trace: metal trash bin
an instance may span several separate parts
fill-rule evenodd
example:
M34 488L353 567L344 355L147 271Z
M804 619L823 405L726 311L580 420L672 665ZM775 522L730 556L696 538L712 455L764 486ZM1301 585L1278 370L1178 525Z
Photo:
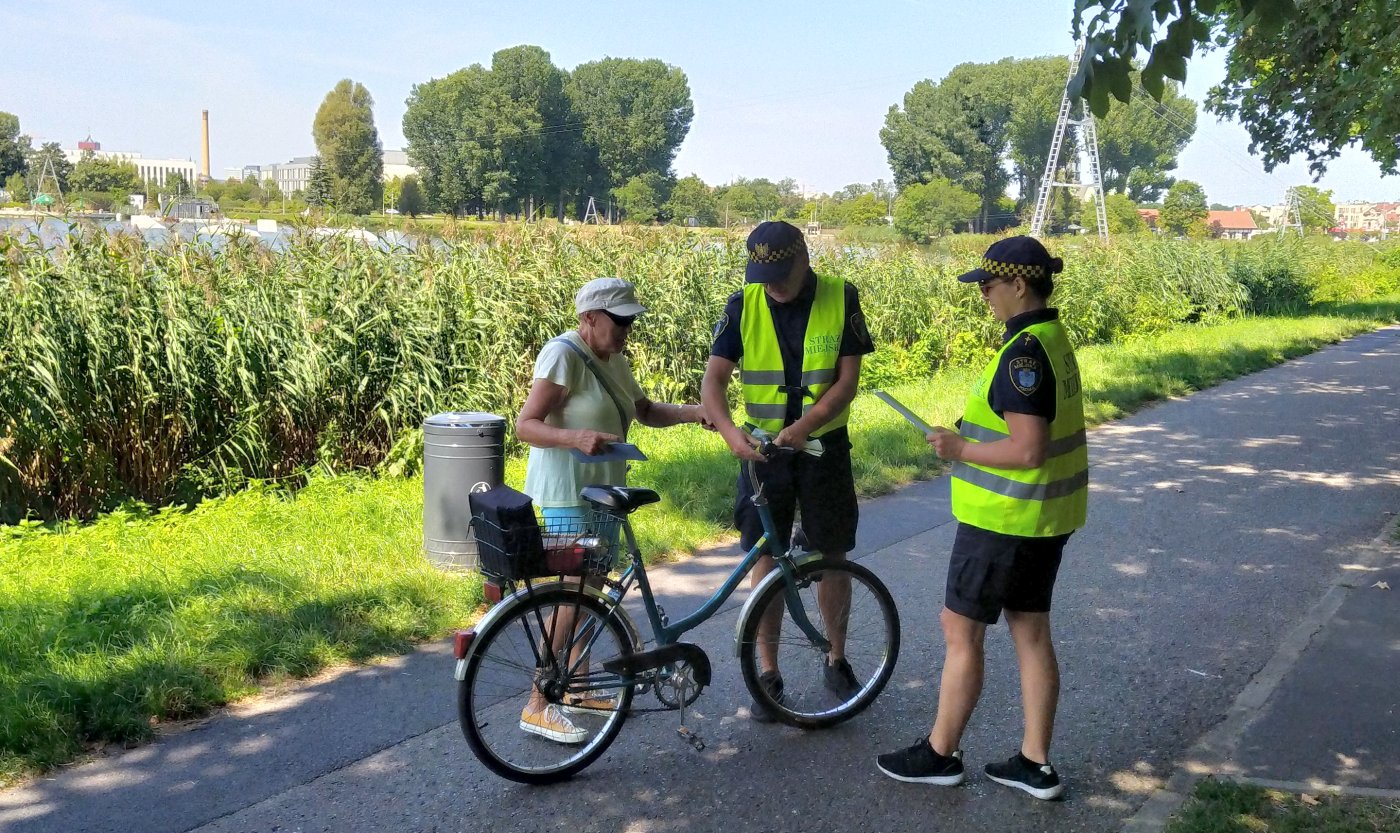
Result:
M448 569L475 569L478 564L478 549L470 528L469 493L487 490L503 483L505 419L489 413L473 412L450 412L431 416L424 421L424 497L423 528L425 554L436 566Z

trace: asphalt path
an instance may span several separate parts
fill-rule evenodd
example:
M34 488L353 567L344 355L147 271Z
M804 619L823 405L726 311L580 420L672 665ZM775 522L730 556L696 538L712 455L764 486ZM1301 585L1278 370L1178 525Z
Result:
M0 830L172 833L230 831L608 831L612 833L726 831L1120 830L1189 760L1199 740L1222 725L1254 678L1276 658L1285 639L1320 603L1400 506L1400 328L1387 328L1192 396L1165 402L1090 432L1092 494L1089 524L1070 541L1056 591L1054 622L1063 680L1053 757L1067 784L1066 801L1040 802L986 781L980 765L1012 755L1020 740L1020 706L1014 656L1003 625L989 632L986 689L964 740L969 783L953 789L895 783L874 769L874 755L911 743L930 727L942 654L937 621L953 530L944 478L863 503L857 558L884 578L898 600L904 646L890 687L867 713L839 727L818 733L753 723L732 648L739 597L689 637L711 655L716 678L688 715L708 746L699 753L677 736L675 714L637 715L600 761L566 784L533 789L497 779L472 757L455 722L451 655L445 641L377 666L343 671L246 704L147 746L68 769L0 795ZM727 549L703 554L653 573L673 616L691 609L738 558ZM1322 704L1284 699L1286 708L1303 715Z

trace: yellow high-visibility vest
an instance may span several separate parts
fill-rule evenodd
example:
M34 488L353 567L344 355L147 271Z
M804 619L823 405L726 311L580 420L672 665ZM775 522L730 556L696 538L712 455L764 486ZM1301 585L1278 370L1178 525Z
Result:
M739 368L747 422L776 435L784 426L788 401L782 352L762 284L748 284L744 286L743 307L740 325L743 350ZM801 381L807 393L803 398L802 412L806 413L834 382L846 315L844 280L817 276L816 291L805 333ZM809 436L816 437L847 424L850 410L848 406Z
M988 392L1005 350L1026 332L1035 336L1044 348L1054 372L1056 387L1056 417L1049 423L1050 437L1045 461L1036 469L1002 469L962 462L954 463L951 475L952 510L958 521L997 533L1025 537L1049 537L1069 533L1082 526L1087 518L1088 459L1079 370L1064 327L1057 319L1031 325L1006 342L980 376L968 397L959 434L971 443L991 442L1009 437L1009 426L988 405Z

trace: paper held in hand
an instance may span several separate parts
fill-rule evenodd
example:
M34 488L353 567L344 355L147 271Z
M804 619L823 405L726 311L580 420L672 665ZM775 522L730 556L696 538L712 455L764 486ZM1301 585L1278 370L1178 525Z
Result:
M925 435L932 433L934 429L892 396L884 391L875 391L874 394L897 412Z
M587 455L577 449L571 449L573 456L582 462L591 463L597 463L617 461L644 461L648 459L644 453L636 446L629 443L613 442L608 444L607 450L600 454L594 455Z

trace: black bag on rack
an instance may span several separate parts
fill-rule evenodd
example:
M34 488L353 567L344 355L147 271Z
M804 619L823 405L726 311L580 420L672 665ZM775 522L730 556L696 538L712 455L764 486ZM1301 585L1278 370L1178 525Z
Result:
M510 581L547 574L541 532L530 496L504 485L499 485L487 491L468 495L472 517L471 525L478 544L479 568L483 573Z

